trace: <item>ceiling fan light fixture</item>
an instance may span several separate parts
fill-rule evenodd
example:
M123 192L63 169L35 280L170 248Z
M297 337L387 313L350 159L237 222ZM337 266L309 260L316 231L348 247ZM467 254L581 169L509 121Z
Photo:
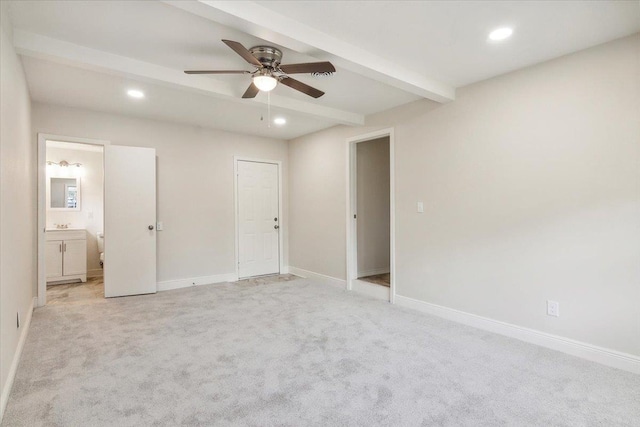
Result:
M258 75L253 77L253 84L261 91L268 92L274 89L278 83L277 79L271 76L265 75Z
M133 98L140 99L145 97L144 92L143 92L140 90L135 89L131 89L127 91L128 96Z
M508 27L503 27L497 29L493 31L489 34L489 39L492 41L501 41L506 39L510 37L513 33L513 29Z

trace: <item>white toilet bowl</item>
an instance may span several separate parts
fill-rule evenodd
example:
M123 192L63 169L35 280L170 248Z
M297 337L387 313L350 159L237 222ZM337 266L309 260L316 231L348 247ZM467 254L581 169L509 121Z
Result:
M100 265L103 266L104 264L104 233L102 232L98 232L97 235L97 241L98 249L100 256Z

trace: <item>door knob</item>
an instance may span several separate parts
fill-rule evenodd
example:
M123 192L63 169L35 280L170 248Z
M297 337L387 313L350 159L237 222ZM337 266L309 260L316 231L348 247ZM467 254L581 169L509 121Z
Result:
M274 229L277 229L275 230L279 229L279 226L278 225L274 225Z
M148 228L149 230L153 230L154 228L154 226L153 225L149 225Z

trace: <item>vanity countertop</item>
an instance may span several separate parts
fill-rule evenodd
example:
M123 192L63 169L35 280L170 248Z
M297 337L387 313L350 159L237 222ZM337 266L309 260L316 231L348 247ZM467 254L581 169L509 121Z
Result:
M75 228L59 229L46 229L45 238L46 241L77 240L87 240L87 234L86 229L79 228Z

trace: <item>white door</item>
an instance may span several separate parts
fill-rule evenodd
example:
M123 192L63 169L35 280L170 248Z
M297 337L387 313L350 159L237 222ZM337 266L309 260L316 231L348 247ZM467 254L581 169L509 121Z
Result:
M104 157L105 164L104 173L105 178L104 197L105 202L104 215L104 245L105 250L104 269L105 297L113 297L152 293L156 293L156 173L155 150L150 148L115 146L105 146Z
M86 240L67 240L63 242L63 275L81 275L86 274L87 265L86 260Z
M61 277L63 274L62 266L63 262L62 259L63 241L47 241L45 245L45 257L46 267L45 265L46 277L47 279L57 277Z
M238 237L238 262L239 278L279 273L279 234L280 220L279 215L278 164L246 161L238 161L237 167Z

